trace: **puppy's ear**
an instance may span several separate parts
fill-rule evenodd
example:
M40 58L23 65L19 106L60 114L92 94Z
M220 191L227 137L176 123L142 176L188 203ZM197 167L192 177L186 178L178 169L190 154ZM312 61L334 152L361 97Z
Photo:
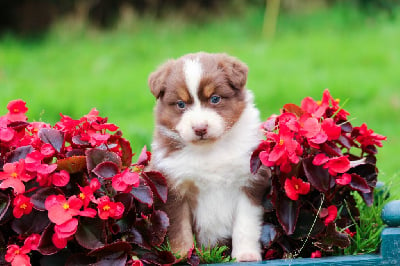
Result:
M220 54L220 56L218 64L218 68L222 69L225 74L227 79L232 87L238 90L239 90L243 89L247 81L248 68L246 64L235 58L227 55L225 54Z
M151 73L148 79L148 83L151 91L154 96L158 99L158 98L162 97L163 93L164 93L166 84L166 80L171 71L172 66L173 64L173 60L169 60L158 68L155 72Z

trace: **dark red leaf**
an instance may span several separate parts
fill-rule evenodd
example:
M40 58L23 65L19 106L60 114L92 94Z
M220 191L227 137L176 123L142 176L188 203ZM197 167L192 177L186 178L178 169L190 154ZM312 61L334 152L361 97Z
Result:
M165 236L167 232L167 229L169 225L169 219L166 213L162 211L158 210L156 210L150 216L150 220L151 224L150 231L151 237L150 244L154 246L158 246L162 244L164 241Z
M86 156L74 156L58 160L57 162L57 166L58 166L57 170L64 170L71 174L76 173L83 171L86 167Z
M158 251L156 252L146 253L142 256L141 260L151 265L169 265L173 264L176 260L175 256L169 251Z
M128 167L132 164L132 159L133 155L132 150L130 143L130 142L123 138L119 138L119 144L121 148L122 154L121 158L123 166Z
M250 169L252 174L256 174L259 168L261 167L262 163L259 157L259 154L264 150L263 147L259 146L256 150L254 150L251 156L250 161Z
M260 240L263 246L263 248L269 248L274 241L276 240L279 235L278 232L273 224L267 223L262 226L262 230L261 233Z
M144 204L148 204L146 205L149 206L153 205L153 195L151 190L150 187L149 187L145 185L139 185L141 186L132 188L131 193L134 197L135 199Z
M64 193L58 188L50 187L46 187L44 188L39 189L32 195L31 200L31 201L34 205L34 209L35 208L38 210L44 211L46 210L45 205L45 201L49 195L59 195Z
M6 162L11 163L19 161L21 159L25 159L27 155L33 151L34 150L32 146L30 145L26 146L17 147L14 151L13 151L8 154L7 153Z
M83 266L92 265L96 262L96 258L85 255L87 254L81 253L73 253L68 259L65 264L65 266ZM56 264L59 265L63 265L61 264Z
M362 165L360 165L352 168L347 172L349 173L353 173L357 174L363 178L364 178L367 183L370 187L375 187L377 180L377 175L378 173L375 165L367 163Z
M101 247L93 250L88 253L89 256L94 256L99 258L104 257L117 252L121 252L128 253L130 252L132 248L130 244L127 242L123 241L119 241L111 244L108 244Z
M38 251L39 252L43 255L51 255L56 253L60 250L56 247L55 247L52 241L52 237L54 233L54 224L50 223L50 225L46 228L44 230L42 234L39 242Z
M293 113L294 114L298 116L299 117L303 115L304 113L305 112L301 109L302 108L294 104L290 103L289 104L285 104L283 107L283 109L287 112Z
M51 144L56 151L59 152L60 152L64 144L64 136L63 132L60 131L55 129L47 128L41 128L38 133L39 138L44 142L47 143Z
M358 175L353 173L352 175L351 173L351 181L349 185L352 189L356 190L362 193L369 193L371 192L371 188L370 187L367 183L365 179Z
M118 169L121 169L122 165L121 159L116 153L104 150L96 149L90 149L86 151L87 168L90 173L99 163L106 162L106 161L111 162L112 162L117 165Z
M50 221L48 217L47 212L40 211L33 209L32 210L29 214L25 215L18 219L13 220L11 225L13 230L18 234L23 235L23 234L28 235L34 233L42 233L45 228L50 224Z
M85 219L81 218L75 237L76 241L83 247L89 249L96 249L104 246L106 236L105 229L105 221L95 218L87 218Z
M76 135L72 137L72 143L74 144L83 146L90 145L90 143L86 141L84 141L81 139L81 135Z
M147 182L151 189L153 193L155 193L164 204L167 200L168 190L167 186L167 182L164 176L159 172L154 171L150 171L148 172L144 172L143 175L142 175Z
M126 240L127 242L136 244L143 248L150 250L151 248L148 242L147 243L145 239L143 236L139 231L138 229L134 228L133 227L130 231L130 235L127 236Z
M322 192L326 192L332 188L335 184L334 178L330 176L330 175L327 169L325 169L321 166L317 166L313 164L313 157L303 159L303 163L304 171L308 181L310 182L313 187Z
M145 146L144 146L139 156L137 163L139 165L147 166L149 161L150 161L151 155L151 153L147 151L147 147Z
M370 193L360 193L360 194L362 197L367 206L372 206L374 198L373 192L374 188L372 186Z
M332 247L345 248L349 246L350 245L350 241L347 233L341 233L336 230L336 226L334 223L330 223L327 227L326 232L323 236L319 238L319 241L314 243L316 246L326 251L331 250L332 250Z
M294 238L298 238L301 239L306 238L309 234L310 232L310 236L313 237L321 233L325 228L324 222L319 218L316 219L316 213L306 210L301 209L299 215L296 226L296 229L293 235Z
M112 177L118 173L119 171L119 170L118 166L114 163L109 161L105 161L105 162L100 163L91 171L93 172L100 178L108 178Z
M339 120L339 124L341 124L341 128L343 132L350 133L352 132L353 128L350 122L340 122Z
M300 205L299 206L298 201L293 201L288 198L282 193L281 192L275 203L276 205L276 211L277 217L280 223L288 236L294 233L296 226L296 222L297 222Z
M11 203L10 197L8 195L1 192L0 193L0 225L3 218L7 212L8 209Z
M66 265L67 261L71 256L71 251L68 249L65 249L61 250L55 254L46 256L41 256L40 261L40 266L49 266L62 265ZM80 264L75 264L75 266L77 266ZM87 265L89 264L84 264Z

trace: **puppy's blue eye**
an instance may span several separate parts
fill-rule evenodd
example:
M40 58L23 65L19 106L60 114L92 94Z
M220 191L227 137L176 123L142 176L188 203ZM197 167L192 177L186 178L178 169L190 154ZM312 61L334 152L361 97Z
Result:
M177 107L180 109L184 109L186 107L186 103L183 101L181 100L177 102Z
M220 102L221 101L221 97L217 95L213 95L212 97L211 95L210 101L212 104L216 104Z

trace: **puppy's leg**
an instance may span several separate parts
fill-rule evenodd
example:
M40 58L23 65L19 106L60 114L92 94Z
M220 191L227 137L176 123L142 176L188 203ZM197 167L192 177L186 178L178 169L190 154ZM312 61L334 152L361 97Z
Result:
M239 198L237 207L236 214L233 226L232 243L232 257L236 258L237 261L261 261L261 253L259 240L261 232L261 228L262 210L261 206L254 205L246 195L242 193Z
M175 194L170 192L169 197L167 202L167 206L166 211L168 215L170 220L170 224L167 235L171 246L172 252L178 254L183 257L186 257L188 252L193 246L193 239L192 222L190 210L188 202L183 198Z

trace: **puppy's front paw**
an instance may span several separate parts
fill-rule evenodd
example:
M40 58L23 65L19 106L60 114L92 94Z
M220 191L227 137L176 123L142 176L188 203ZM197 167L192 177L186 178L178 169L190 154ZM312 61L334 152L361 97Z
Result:
M261 261L261 255L259 252L255 251L245 251L243 252L238 252L236 255L232 254L232 255L236 260L238 262L242 262L257 261Z

